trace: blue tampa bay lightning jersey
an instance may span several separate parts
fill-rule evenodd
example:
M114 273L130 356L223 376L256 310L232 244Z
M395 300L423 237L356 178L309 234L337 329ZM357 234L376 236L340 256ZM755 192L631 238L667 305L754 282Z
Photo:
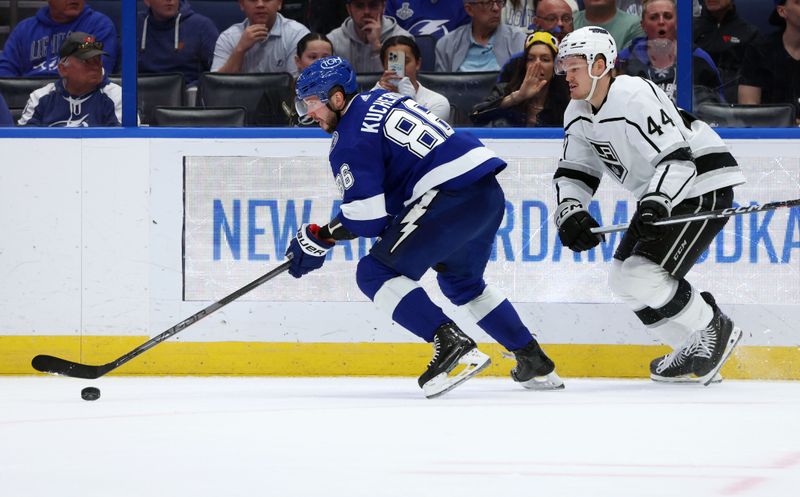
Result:
M380 89L354 97L333 134L329 159L336 183L343 200L338 217L349 231L359 236L378 236L392 216L396 216L407 206L431 189L456 190L472 183L488 174L495 174L507 165L473 136L464 132L457 132L446 123L406 96Z

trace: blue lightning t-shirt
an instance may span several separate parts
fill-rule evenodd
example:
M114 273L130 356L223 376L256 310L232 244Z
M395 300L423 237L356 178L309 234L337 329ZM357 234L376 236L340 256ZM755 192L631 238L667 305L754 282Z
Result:
M496 174L507 165L476 138L466 132L457 132L446 123L409 98L402 95L381 90L375 90L357 96L351 101L334 134L329 158L332 170L343 201L338 217L349 231L357 235L370 237L379 235L391 218L431 189L456 190L471 184L488 174Z
M395 17L400 26L415 36L430 35L438 39L459 27L470 22L471 18L467 13L461 1L449 1L431 2L431 0L386 0L384 15Z

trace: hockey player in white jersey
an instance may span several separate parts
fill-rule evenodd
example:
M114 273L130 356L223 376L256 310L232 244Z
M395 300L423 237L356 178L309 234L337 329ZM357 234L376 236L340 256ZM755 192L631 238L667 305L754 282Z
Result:
M360 289L395 322L434 346L434 357L418 381L427 398L440 396L486 368L491 360L429 297L417 281L429 270L434 268L442 295L471 314L480 328L514 354L517 363L511 372L513 380L529 390L560 389L565 385L555 372L555 363L545 354L508 299L482 279L505 208L505 196L495 176L507 165L475 137L454 129L408 97L380 89L358 95L355 72L349 62L339 57L326 57L307 66L296 82L298 115L307 115L333 136L329 158L333 176L343 201L334 219L324 226L303 224L286 252L293 257L289 273L298 278L321 267L336 241L364 237L379 237L368 254L359 261L355 277Z
M615 254L609 277L610 287L635 313L640 320L674 348L673 352L650 362L650 371L653 381L712 383L743 333L719 308L710 293L697 291L684 277L725 224L728 218L659 226L651 224L667 216L726 208L733 206L733 187L745 182L742 172L725 144L708 125L676 107L664 92L645 78L611 75L618 54L614 40L605 29L589 26L568 34L560 44L556 70L565 75L570 89L571 101L564 115L565 133L563 154L554 177L558 206L554 215L561 243L575 251L588 250L600 243L601 237L591 231L599 225L586 209L605 174L634 194L638 202L637 208Z

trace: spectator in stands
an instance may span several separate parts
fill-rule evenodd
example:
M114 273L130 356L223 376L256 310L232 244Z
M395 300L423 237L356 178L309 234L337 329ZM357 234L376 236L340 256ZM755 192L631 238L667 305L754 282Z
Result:
M7 127L14 126L13 118L5 100L0 93L0 127Z
M321 58L327 57L333 55L333 47L331 42L324 34L312 32L304 36L298 43L296 50L295 62L299 74L308 66L315 61ZM295 95L294 88L292 88L292 100L284 103L282 107L288 118L290 126L316 126L316 123L307 115L300 117L295 109L294 100Z
M459 72L498 71L524 43L526 36L524 32L501 23L501 14L507 0L464 0L464 7L467 13L472 19L470 23L459 28L440 39L436 45L436 70L440 72Z
M118 38L113 22L105 15L86 6L84 0L48 0L48 5L41 7L34 16L23 20L15 28L6 42L0 60L0 77L57 76L59 61L58 53L62 43L69 33L77 31L94 33L98 41L102 42L108 55L103 63L106 73L110 75L116 63Z
M536 9L536 14L534 18L534 27L536 31L547 31L554 35L560 42L564 36L574 30L574 11L570 5L564 0L539 0Z
M216 43L211 70L215 72L234 73L285 72L297 76L295 57L297 44L302 37L309 33L308 28L293 20L284 18L279 12L283 0L239 0L239 4L246 17L243 22L235 24L221 33Z
M219 33L213 21L205 16L195 13L190 6L188 0L144 0L149 10L139 13L137 36L137 44L139 48L138 69L140 73L152 73L179 72L183 73L186 84L192 86L196 84L200 73L210 70L213 59L215 45Z
M503 24L516 28L527 30L533 23L534 14L536 7L536 0L507 0L502 12L501 17Z
M642 18L643 8L643 0L616 0L616 4L618 9L629 14L633 15L638 18Z
M515 27L521 28L527 32L531 31L544 30L551 31L551 28L543 28L536 18L536 14L538 14L542 8L542 4L549 3L555 3L548 0L508 0L503 10L502 21L506 24ZM578 4L573 0L558 0L557 4L565 4L571 19L573 13L578 11ZM561 36L556 35L559 40L564 37L562 33ZM559 13L560 16L567 13Z
M103 43L95 39L93 35L80 32L73 32L63 41L59 53L58 71L61 79L32 92L18 124L24 126L69 127L117 126L121 125L121 87L109 81L104 72L101 58L108 55L103 49Z
M755 41L759 36L758 29L738 16L733 0L706 0L700 18L693 20L693 38L696 45L708 53L720 71L726 99L730 102L737 102L737 93L738 77L746 47Z
M335 54L348 60L357 72L383 72L383 67L380 57L380 52L383 41L393 36L405 35L411 36L406 30L400 27L394 18L384 15L385 7L385 0L346 0L349 16L340 26L329 33L328 37L333 44Z
M533 31L546 31L556 37L559 43L565 35L573 31L574 27L574 9L564 0L539 0L536 7L536 15L534 16ZM513 55L512 57L503 67L498 78L498 83L508 83L512 77L518 70L517 65L521 64L524 70L527 57L525 51L522 51Z
M450 104L446 97L423 86L417 81L417 74L420 69L422 61L421 53L419 48L413 39L407 36L396 36L388 38L383 44L380 55L383 62L384 72L376 86L390 91L399 93L410 97L441 119L450 122ZM401 79L394 71L388 70L389 52L403 51L405 60L404 75Z
M509 83L499 82L483 102L475 106L470 118L476 125L509 126L562 127L564 112L570 100L569 88L564 77L555 75L554 68L555 60L558 50L558 41L550 32L538 31L528 36L525 43L525 59L519 59L519 63L515 63L511 79Z
M584 0L585 10L579 12L575 15L574 24L574 30L587 26L598 26L607 30L613 37L620 51L628 47L635 38L644 36L640 23L640 18L617 9L616 0Z
M470 19L463 8L463 0L387 0L384 14L395 18L399 26L415 36L431 35L438 39L444 35L469 22Z
M794 106L798 125L800 125L800 0L778 0L776 7L770 18L770 23L783 29L748 47L743 60L740 84L738 88L739 103L746 104L790 103Z
M659 85L672 100L676 102L677 21L676 0L644 0L641 24L646 36L634 39L631 46L619 52L616 66L618 73L647 78ZM695 94L694 104L706 102L718 102L722 101L720 75L709 54L698 48L693 51L693 71Z

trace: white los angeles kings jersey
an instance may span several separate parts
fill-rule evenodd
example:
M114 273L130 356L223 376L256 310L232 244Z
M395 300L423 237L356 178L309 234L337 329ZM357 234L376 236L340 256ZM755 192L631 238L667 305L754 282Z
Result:
M663 91L650 81L639 77L619 76L613 80L606 100L595 115L589 102L572 99L564 115L565 131L563 154L554 178L558 202L580 203L587 207L605 172L633 194L637 200L649 193L657 193L667 197L673 207L686 198L694 197L720 188L745 183L742 172L723 141L707 124L679 111Z

